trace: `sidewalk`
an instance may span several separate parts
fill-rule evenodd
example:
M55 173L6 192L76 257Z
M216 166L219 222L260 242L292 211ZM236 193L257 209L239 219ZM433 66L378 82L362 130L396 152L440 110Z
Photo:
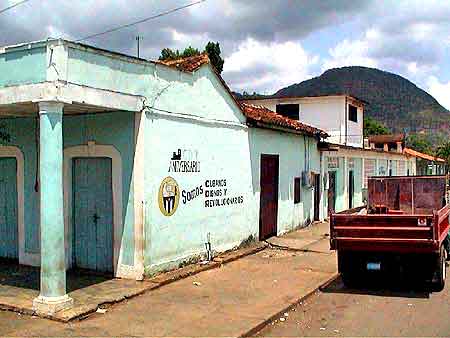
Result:
M328 232L328 224L318 224L307 230L301 230L268 241L279 248L270 247L255 254L238 259L221 267L205 271L145 293L137 297L115 305L107 310L106 314L94 314L89 319L66 324L4 312L0 313L0 335L41 336L124 336L239 336L254 332L292 304L296 303L336 275L336 257L329 249L328 237L323 236Z

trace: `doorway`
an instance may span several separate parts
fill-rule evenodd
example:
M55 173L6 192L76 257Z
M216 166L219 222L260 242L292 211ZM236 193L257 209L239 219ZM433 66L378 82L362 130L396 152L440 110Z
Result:
M264 240L270 237L277 235L278 196L279 180L279 155L270 155L262 154L261 157L260 182L260 210L259 239Z
M13 157L1 157L0 160L0 258L19 260L18 230L18 216L17 193L17 160Z
M329 179L328 194L328 215L335 213L336 203L336 171L329 171L328 174Z
M110 158L84 158L74 158L72 167L73 201L73 264L75 268L91 270L107 273L113 273L113 237L113 204L112 181L112 162Z
M314 174L314 221L319 221L320 219L320 193L321 189L320 178L321 177L320 174Z
M351 209L355 206L353 206L354 194L354 171L350 169L348 179L349 179L348 190L348 195L349 209Z

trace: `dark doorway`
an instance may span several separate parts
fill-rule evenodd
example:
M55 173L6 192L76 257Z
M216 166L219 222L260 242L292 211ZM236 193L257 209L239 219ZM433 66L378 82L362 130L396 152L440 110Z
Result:
M336 172L331 170L328 174L329 178L328 197L328 215L330 215L335 212L336 196Z
M277 234L278 195L279 175L279 155L269 155L261 154L261 161L260 184L260 217L259 234L260 240L264 240Z
M320 219L320 185L320 174L315 174L314 177L314 221L319 221Z
M349 173L349 178L348 191L349 195L348 197L349 205L349 209L352 209L353 207L354 188L354 174L353 170L350 170Z

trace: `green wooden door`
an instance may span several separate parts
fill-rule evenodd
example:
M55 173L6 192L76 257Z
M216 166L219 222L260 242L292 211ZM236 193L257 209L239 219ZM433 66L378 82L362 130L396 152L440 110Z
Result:
M0 257L14 259L18 259L18 233L17 210L17 163L15 158L0 158Z
M73 162L73 241L74 266L78 268L93 270L104 272L113 272L113 211L112 188L112 173L111 160L108 158L75 158Z

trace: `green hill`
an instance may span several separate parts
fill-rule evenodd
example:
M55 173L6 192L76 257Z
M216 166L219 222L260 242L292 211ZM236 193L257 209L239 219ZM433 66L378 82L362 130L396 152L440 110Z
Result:
M430 134L449 134L450 120L450 113L429 94L407 79L395 74L372 68L353 66L327 70L320 76L281 89L270 97L313 96L343 94L348 94L369 102L365 109L365 114L372 117L387 126L394 132L406 132L410 133L423 132Z

